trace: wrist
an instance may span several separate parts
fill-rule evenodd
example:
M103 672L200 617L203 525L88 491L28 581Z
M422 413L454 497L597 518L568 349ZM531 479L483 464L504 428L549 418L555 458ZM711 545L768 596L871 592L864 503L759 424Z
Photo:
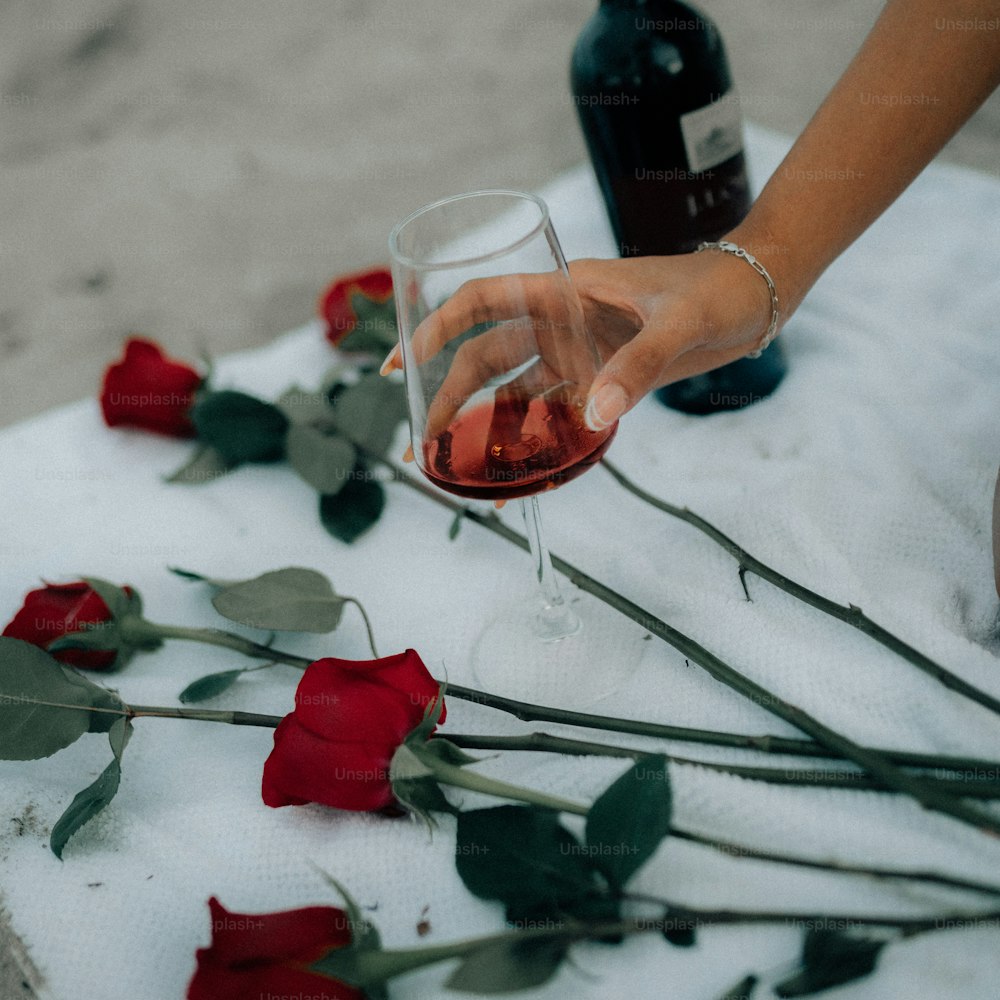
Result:
M795 311L813 283L796 271L801 263L789 241L782 238L776 230L768 226L756 224L749 217L721 239L740 246L756 259L767 272L773 282L779 304L779 330ZM764 295L769 301L768 291L763 278L759 278Z
M707 251L717 251L739 259L762 280L767 289L766 322L763 334L756 336L756 347L748 353L749 358L758 358L767 348L777 335L781 312L775 284L769 272L758 259L743 247L730 241L703 242L698 248L698 252ZM757 288L759 301L760 286L758 282Z

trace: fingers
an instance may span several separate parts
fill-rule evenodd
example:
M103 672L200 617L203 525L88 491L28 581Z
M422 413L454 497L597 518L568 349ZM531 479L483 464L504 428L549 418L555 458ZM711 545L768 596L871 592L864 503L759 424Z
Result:
M518 274L471 280L465 283L441 306L422 321L414 331L411 342L414 363L420 364L437 354L444 345L478 325L532 317L537 318L554 311L565 312L564 275L555 274ZM389 351L380 369L381 376L403 367L400 350L398 344Z
M402 367L398 343L390 350L380 366L379 375L386 376L392 371Z
M541 274L518 274L472 280L465 283L440 307L423 320L415 330L412 339L414 361L419 364L434 356L446 343L478 325L527 318L543 319L557 326L566 324L566 287L569 283L563 274L556 272Z
M616 421L650 391L667 381L665 375L684 352L684 345L675 337L665 337L661 331L646 327L629 342L619 348L598 374L591 387L584 413L584 420L589 429L596 432L605 429Z
M463 343L456 352L450 368L428 408L424 437L432 439L446 429L465 402L491 380L517 368L537 354L537 346L532 330L513 323L493 328Z

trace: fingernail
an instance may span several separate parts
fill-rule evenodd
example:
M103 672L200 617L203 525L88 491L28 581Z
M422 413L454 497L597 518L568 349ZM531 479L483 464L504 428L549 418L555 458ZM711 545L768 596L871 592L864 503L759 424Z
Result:
M606 428L617 420L625 410L627 405L627 397L622 387L614 383L609 383L604 385L592 396L587 405L584 416L585 423L591 431L599 431Z
M414 460L414 455L412 445L408 445L402 459L404 463L412 463Z
M379 374L384 376L393 370L398 366L398 346L392 348L384 360L379 370Z

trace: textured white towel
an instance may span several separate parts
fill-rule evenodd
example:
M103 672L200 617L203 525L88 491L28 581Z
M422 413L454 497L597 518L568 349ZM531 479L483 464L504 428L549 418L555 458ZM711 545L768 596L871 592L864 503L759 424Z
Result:
M826 274L783 335L790 372L775 396L744 411L694 419L645 401L624 421L610 456L641 485L708 518L759 557L836 600L855 604L974 683L1000 696L998 609L990 559L990 501L1000 447L1000 182L965 170L936 165ZM258 792L270 731L145 719L125 752L123 785L111 808L70 842L62 864L49 853L46 833L70 800L107 763L107 742L94 736L44 762L0 763L0 863L5 904L56 1000L175 1000L183 995L196 948L208 942L208 895L239 911L273 910L334 901L309 864L315 862L343 881L374 914L388 947L437 942L501 929L502 913L465 893L454 871L450 823L431 840L419 825L310 807L268 810ZM168 486L160 478L184 460L187 444L104 428L96 402L87 400L0 433L3 471L0 618L10 618L36 580L98 575L140 587L151 619L188 624L221 625L201 591L164 571L169 563L231 578L292 564L314 566L367 605L383 652L415 646L432 668L467 683L470 646L497 594L525 591L529 569L514 548L470 524L449 544L449 514L401 486L391 486L383 521L351 548L328 537L317 523L315 495L285 467L250 467L204 487ZM630 498L600 468L544 499L550 547L690 635L758 681L861 742L1000 758L1000 720L936 684L869 640L750 577L751 603L745 602L733 561L702 535ZM754 845L872 864L933 868L998 881L1000 844L892 795L782 788L675 767L677 822ZM711 1000L749 971L771 971L797 954L801 934L785 927L711 930L685 951L651 938L618 948L588 947L537 997ZM664 846L640 877L642 887L699 905L920 913L974 897L880 885L721 856L687 844ZM886 950L876 976L840 990L838 998L996 1000L1000 969L996 927L929 935ZM692 726L789 734L793 731L712 680L663 643L651 642L633 684L603 704L608 712ZM332 359L318 329L309 326L261 350L220 361L216 382L273 397L292 382L313 385ZM171 704L189 680L242 662L235 654L174 642L138 659L113 681L127 701ZM568 257L612 254L612 244L592 175L579 168L544 191ZM525 755L490 761L482 769L583 800L601 791L623 764ZM263 712L287 712L298 673L279 667L238 684L218 704ZM366 656L361 623L350 621L334 636L282 640L303 655ZM532 727L453 701L448 730L519 733ZM750 163L759 182L777 166L788 140L750 129ZM441 996L442 968L399 980L391 994L418 1000ZM705 748L705 759L767 760ZM433 931L426 939L415 932L425 906Z

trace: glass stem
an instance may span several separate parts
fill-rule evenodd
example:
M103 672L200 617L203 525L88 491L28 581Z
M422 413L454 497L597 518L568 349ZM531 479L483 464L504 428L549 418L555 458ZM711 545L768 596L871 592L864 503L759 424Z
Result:
M576 633L581 627L580 619L565 602L560 591L558 582L542 532L540 511L537 494L520 502L535 572L544 603L535 620L535 630L542 640L555 641Z

